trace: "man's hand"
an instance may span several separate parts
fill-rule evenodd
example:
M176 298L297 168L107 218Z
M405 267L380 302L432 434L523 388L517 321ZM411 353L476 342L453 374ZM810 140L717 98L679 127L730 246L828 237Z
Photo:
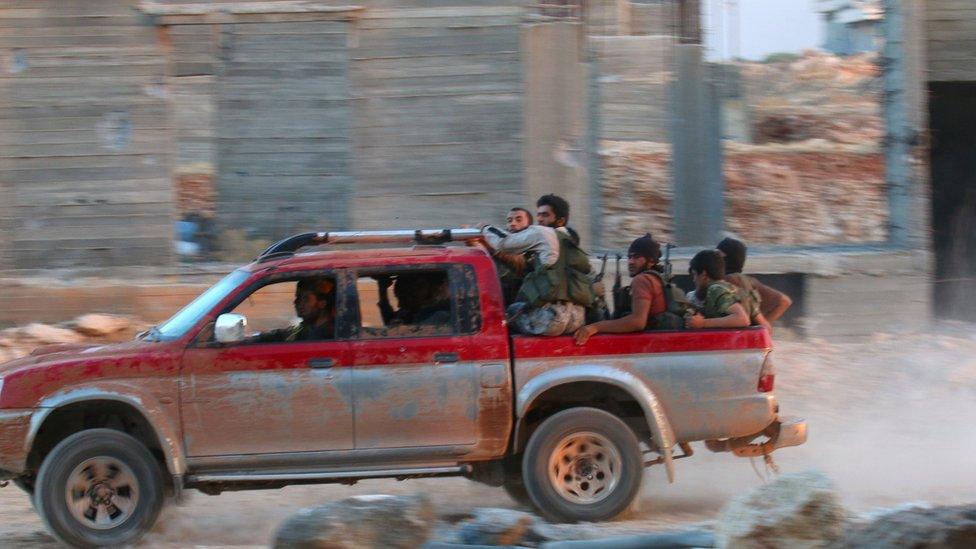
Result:
M592 325L585 325L578 329L574 334L574 340L577 345L584 345L588 340L592 336L599 332L596 327Z
M690 313L685 316L685 324L686 328L691 329L699 329L704 327L704 323L705 319L701 314L695 313Z

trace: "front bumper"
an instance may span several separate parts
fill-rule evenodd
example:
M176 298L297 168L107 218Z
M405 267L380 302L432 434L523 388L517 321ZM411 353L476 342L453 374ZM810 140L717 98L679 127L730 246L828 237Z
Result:
M730 452L740 457L758 457L770 454L777 449L787 447L803 445L807 439L807 426L804 419L792 417L781 417L761 432L752 435L722 440L706 440L706 447L713 452ZM764 442L755 442L762 437L767 437Z
M0 480L4 480L18 476L26 471L26 465L28 450L26 443L34 410L0 410Z

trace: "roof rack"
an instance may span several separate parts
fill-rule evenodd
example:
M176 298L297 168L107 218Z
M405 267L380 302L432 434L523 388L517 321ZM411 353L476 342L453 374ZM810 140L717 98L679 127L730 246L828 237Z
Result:
M464 242L481 238L481 230L473 228L454 228L449 229L386 230L362 231L309 232L291 236L275 243L260 254L256 261L263 261L292 255L303 247L322 245L351 244L375 244L390 243L427 245L451 242Z

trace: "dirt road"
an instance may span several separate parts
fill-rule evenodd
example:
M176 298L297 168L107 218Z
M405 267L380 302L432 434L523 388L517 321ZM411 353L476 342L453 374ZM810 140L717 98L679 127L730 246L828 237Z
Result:
M784 414L806 416L810 425L810 441L804 446L778 452L776 460L783 473L817 467L833 478L846 504L857 512L914 501L956 503L976 501L976 469L970 463L976 451L976 431L971 424L976 415L976 325L949 324L925 334L879 334L868 343L832 344L822 341L777 343L777 393ZM426 492L443 514L459 513L481 506L516 507L502 491L459 479L432 479L401 482L371 481L352 486L314 486L208 496L192 491L185 505L165 509L162 520L144 542L148 547L227 546L267 546L277 525L297 509L357 494ZM709 452L696 443L696 457L676 463L676 483L668 486L661 469L647 471L639 506L624 519L598 529L609 534L672 527L676 525L711 520L730 498L762 483L748 460ZM0 539L5 547L55 547L24 495L13 486L0 490Z

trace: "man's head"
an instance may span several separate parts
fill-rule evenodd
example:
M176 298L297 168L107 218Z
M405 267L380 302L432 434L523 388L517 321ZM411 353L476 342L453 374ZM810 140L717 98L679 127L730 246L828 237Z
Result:
M698 289L702 289L708 286L712 281L719 281L723 279L725 275L725 265L722 253L716 249L699 251L692 259L689 265L689 273Z
M446 272L417 272L415 273L406 273L398 275L393 290L400 310L415 311L425 306L430 305L449 297Z
M651 235L648 233L632 241L628 251L628 271L631 277L654 267L660 259L661 255L661 248L659 243L655 241Z
M332 319L335 313L335 283L331 279L323 278L302 279L297 283L294 304L296 313L306 323L317 325Z
M747 248L744 243L734 238L729 237L724 239L717 245L717 249L722 252L724 256L726 274L733 274L742 272L746 258Z
M570 207L568 202L564 199L554 194L548 194L539 198L537 202L536 222L541 225L553 228L563 227L568 223Z
M517 233L529 227L532 223L532 216L531 212L524 208L519 207L515 207L508 212L507 219L507 227L510 233Z

